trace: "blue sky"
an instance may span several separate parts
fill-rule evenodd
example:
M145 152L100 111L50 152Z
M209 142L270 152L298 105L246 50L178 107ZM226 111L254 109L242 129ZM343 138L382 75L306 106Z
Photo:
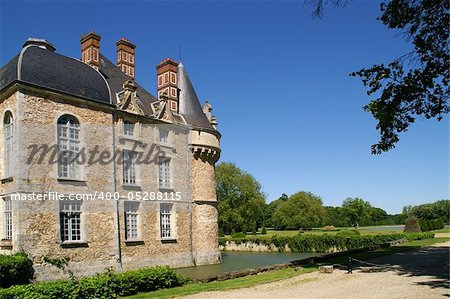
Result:
M312 8L304 5L302 1L165 1L58 1L2 1L0 5L0 64L4 64L19 52L24 41L29 37L46 38L56 46L58 52L68 56L80 58L79 41L81 34L94 30L102 35L101 52L114 62L115 56L115 43L122 35L136 44L136 80L154 94L156 89L155 65L165 57L179 58L179 47L181 43L183 62L201 100L208 99L213 105L222 135L222 161L231 161L250 173L261 183L269 201L277 198L283 193L290 194L302 190L309 191L321 196L326 205L340 205L346 197L360 197L392 213L400 212L403 205L429 202L448 197L449 174L449 129L448 116L441 122L418 119L394 150L379 156L370 155L370 145L376 142L378 137L374 119L361 109L369 100L360 81L348 76L349 72L381 62L387 62L405 53L409 48L398 32L386 29L376 18L379 14L379 1L355 1L345 8L327 10L324 19L314 21L310 15Z

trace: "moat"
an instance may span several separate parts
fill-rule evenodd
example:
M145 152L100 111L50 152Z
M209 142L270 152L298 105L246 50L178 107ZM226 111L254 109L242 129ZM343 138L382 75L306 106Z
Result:
M258 252L223 252L222 254L223 262L219 264L175 269L179 274L193 278L205 277L205 276L222 274L222 273L244 269L283 263L319 255L318 253L274 253L266 252L262 253Z

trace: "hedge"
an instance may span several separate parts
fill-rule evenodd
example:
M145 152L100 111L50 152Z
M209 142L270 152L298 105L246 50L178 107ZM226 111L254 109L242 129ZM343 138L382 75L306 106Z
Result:
M11 299L15 298L32 299L70 299L74 298L93 299L101 299L118 298L118 296L127 296L143 292L147 292L165 288L170 288L182 285L188 280L178 275L175 271L167 267L154 267L152 268L144 268L122 273L109 272L105 274L100 274L87 278L35 283L27 285L14 286L7 289L0 290L0 299Z
M327 234L320 235L306 234L300 234L293 236L282 236L274 235L270 237L257 237L249 236L246 238L237 238L227 237L219 239L219 244L226 245L226 241L233 241L238 245L244 243L251 243L259 245L259 244L276 247L279 251L283 252L286 246L293 252L316 252L323 253L333 251L342 251L359 248L368 247L377 247L384 243L401 239L414 240L429 239L434 238L434 233L399 233L397 234L363 235L343 236Z
M34 270L32 265L32 261L28 259L26 255L22 253L18 253L13 255L0 255L0 287L5 288L15 284L24 284L29 283L32 278L34 274Z

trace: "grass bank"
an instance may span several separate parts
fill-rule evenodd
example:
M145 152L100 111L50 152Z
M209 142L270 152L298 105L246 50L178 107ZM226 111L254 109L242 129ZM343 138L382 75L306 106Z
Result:
M208 283L195 283L187 284L183 286L170 289L165 289L147 293L138 294L127 298L132 299L157 298L170 298L189 295L203 292L214 291L223 291L240 288L249 287L260 284L272 282L293 277L302 274L313 272L317 270L318 265L308 265L298 272L291 268L266 272L260 274L223 281L216 281ZM378 249L368 252L352 255L352 257L363 260L369 260L379 256L388 255L411 250L432 245L438 243L450 241L450 238L435 238L433 239L426 239L406 242L389 248ZM342 256L328 261L325 264L345 264L349 256Z

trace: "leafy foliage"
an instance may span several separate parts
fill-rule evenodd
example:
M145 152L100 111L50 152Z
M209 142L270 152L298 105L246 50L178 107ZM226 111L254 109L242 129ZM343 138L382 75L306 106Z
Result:
M235 164L222 162L216 168L216 186L217 190L219 218L219 226L225 234L230 234L233 230L238 232L256 229L263 223L263 213L265 206L264 196L260 185L253 176L239 169Z
M378 19L390 29L396 29L403 30L408 40L412 42L414 48L411 52L396 59L388 64L376 64L369 68L364 68L350 75L361 77L364 86L368 87L367 95L376 96L363 109L370 112L378 122L376 127L380 134L380 141L372 146L372 154L379 154L394 148L399 139L399 133L405 132L418 116L422 116L427 119L434 118L440 121L450 110L448 101L450 93L449 87L450 73L449 32L448 22L450 1L445 0L392 0L383 2L381 6L382 15Z
M420 219L426 220L441 219L446 223L450 222L450 200L440 200L433 203L420 205L409 208L410 214L414 215Z
M325 234L321 235L307 234L298 234L294 236L284 236L274 235L270 237L260 237L248 236L245 238L234 239L229 237L221 238L220 241L222 245L226 245L226 242L232 241L238 244L246 243L261 244L274 247L279 251L284 251L286 246L293 252L323 252L341 251L366 247L377 247L384 243L401 239L412 240L418 240L434 238L434 233L419 233L407 234L403 233L393 234L367 235L356 235L355 233L351 233L351 235L337 235Z
M26 255L22 253L19 253L14 255L0 255L0 287L5 288L15 284L24 284L29 283L32 278L34 274L34 270L32 266L32 261L28 259Z
M349 225L354 226L358 226L365 219L369 217L371 206L368 202L362 199L358 198L351 199L353 198L348 198L343 202L342 209L343 213L349 221Z
M276 225L276 228L286 229L287 228L295 229L304 228L310 228L315 226L319 226L322 224L325 217L325 210L323 207L321 198L309 192L298 192L289 197L289 199L280 203L273 215L273 221Z
M111 272L77 280L73 279L64 281L44 282L20 286L14 286L7 289L0 290L0 299L11 299L15 298L32 299L70 299L74 298L97 299L118 298L118 296L126 296L142 292L152 291L163 288L170 288L184 284L186 280L167 267L155 267L153 268L147 268L116 274Z

